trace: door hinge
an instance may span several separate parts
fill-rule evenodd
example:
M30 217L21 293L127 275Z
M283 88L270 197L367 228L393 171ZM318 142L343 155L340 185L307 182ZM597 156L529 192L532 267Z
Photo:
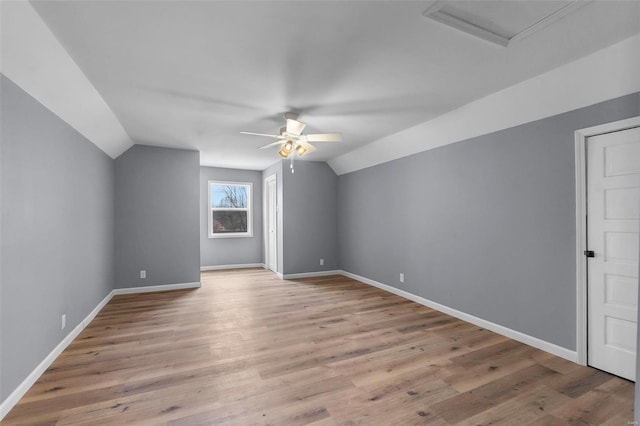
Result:
M588 257L592 258L595 257L595 252L591 250L585 250L584 253L585 256Z

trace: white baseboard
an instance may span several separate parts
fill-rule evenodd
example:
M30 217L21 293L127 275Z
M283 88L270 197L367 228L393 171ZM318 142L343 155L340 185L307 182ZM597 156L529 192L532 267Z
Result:
M107 303L111 300L114 295L164 291L171 290L195 288L202 287L200 282L185 283L144 287L138 287L114 289L72 330L69 333L40 363L6 399L0 403L0 421L4 418L54 361L89 324Z
M284 275L283 274L279 272L275 272L275 273L279 279L284 279Z
M577 362L577 352L506 327L466 313L424 298L394 287L342 270L339 273L345 276L386 291L447 314L486 329L558 356L573 362Z
M334 275L340 275L342 271L336 270L332 270L328 271L322 271L302 273L289 274L285 274L280 278L285 279L294 279L301 278L318 277Z
M155 292L186 289L201 288L201 282L193 282L191 283L184 283L161 285L135 287L121 288L113 290L114 295L131 294L140 293Z
M223 265L205 266L201 266L200 270L203 271L219 270L230 269L256 268L263 268L267 269L265 264L261 263L251 263L247 264L239 264Z

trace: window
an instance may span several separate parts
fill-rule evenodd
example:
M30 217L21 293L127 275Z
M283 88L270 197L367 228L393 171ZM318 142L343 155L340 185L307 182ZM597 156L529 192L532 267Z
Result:
M252 237L252 208L251 204L252 196L252 184L248 183L208 181L209 191L208 216L209 238L244 237Z

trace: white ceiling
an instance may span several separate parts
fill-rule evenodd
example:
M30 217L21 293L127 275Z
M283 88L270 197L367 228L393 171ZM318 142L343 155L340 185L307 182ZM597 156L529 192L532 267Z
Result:
M138 143L200 150L203 165L262 170L277 160L276 150L257 150L270 140L238 134L240 131L276 133L283 123L282 113L289 110L300 111L300 120L308 123L307 132L343 132L343 144L318 144L318 150L305 158L326 161L407 128L432 119L475 100L582 57L640 32L640 2L594 1L505 49L421 16L432 3L424 1L235 1L31 1L33 7L110 107L131 139ZM553 2L560 6L567 1L546 2L542 13L536 1L512 2L476 1L455 3L456 8L501 28L526 27L523 16L540 16Z

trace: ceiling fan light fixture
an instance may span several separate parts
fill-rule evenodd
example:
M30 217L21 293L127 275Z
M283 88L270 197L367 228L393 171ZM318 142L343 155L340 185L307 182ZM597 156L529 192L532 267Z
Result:
M281 158L285 159L290 158L292 162L296 154L301 157L308 153L312 153L316 151L316 147L309 142L342 142L342 135L338 133L306 134L302 133L306 127L306 124L297 120L297 114L290 112L284 114L286 121L286 126L280 128L280 134L271 134L251 132L239 132L243 134L268 137L275 139L275 141L259 148L262 149L274 146L280 146L278 153Z
M284 144L283 147L279 150L278 154L283 158L285 159L289 156L290 152L285 151Z

